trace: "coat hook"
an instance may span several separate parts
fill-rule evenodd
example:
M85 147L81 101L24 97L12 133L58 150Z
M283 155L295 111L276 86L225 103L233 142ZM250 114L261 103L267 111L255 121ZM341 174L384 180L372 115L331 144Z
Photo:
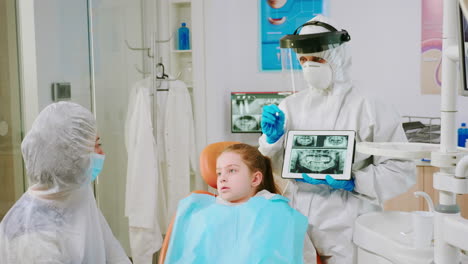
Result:
M150 72L147 72L140 70L136 64L134 64L135 69L140 73L144 75L150 74Z
M147 56L151 58L155 58L153 57L155 56L151 55L151 49L149 48L139 48L131 47L128 42L129 41L125 40L126 46L131 50L146 50L147 52Z
M156 43L163 43L171 41L171 40L173 37L174 33L173 32L167 40L155 40Z

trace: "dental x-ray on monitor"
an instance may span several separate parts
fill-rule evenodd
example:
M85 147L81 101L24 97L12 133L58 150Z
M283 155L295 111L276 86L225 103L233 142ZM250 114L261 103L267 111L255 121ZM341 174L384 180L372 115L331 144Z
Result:
M355 131L288 131L284 160L283 164L282 177L290 179L303 179L302 174L306 173L309 177L317 179L324 179L327 174L338 180L349 180L351 177L351 169L353 161L355 144Z

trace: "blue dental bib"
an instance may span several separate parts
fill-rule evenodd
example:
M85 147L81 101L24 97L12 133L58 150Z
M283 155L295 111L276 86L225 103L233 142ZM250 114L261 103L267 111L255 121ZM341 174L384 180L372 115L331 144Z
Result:
M269 200L263 197L253 197L245 203L233 206L226 205L217 203L215 197L203 194L193 194L179 202L165 263L171 264L180 263L219 264L256 264L260 263L277 264L289 263L299 264L303 263L303 245L308 223L307 218L289 206L286 198L276 194Z

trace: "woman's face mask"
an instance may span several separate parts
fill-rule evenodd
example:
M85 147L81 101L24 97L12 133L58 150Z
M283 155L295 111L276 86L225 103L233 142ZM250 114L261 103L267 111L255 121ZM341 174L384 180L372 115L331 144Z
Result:
M309 88L315 90L323 91L330 88L332 81L333 77L333 73L331 68L328 63L321 63L313 61L307 61L302 64L304 78Z
M91 182L95 180L100 173L102 171L105 158L105 155L95 153L91 153Z

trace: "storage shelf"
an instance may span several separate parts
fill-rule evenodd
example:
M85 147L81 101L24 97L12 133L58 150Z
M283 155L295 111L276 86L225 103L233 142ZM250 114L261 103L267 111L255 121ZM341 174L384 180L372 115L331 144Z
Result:
M192 56L193 54L192 49L182 50L178 49L179 47L178 43L177 38L173 38L171 42L170 54L171 58L171 70L174 72L183 72L183 76L179 79L182 81L187 81L191 84L186 83L188 92L193 96L194 91L192 81L193 75L192 71L185 67L192 67L192 65L189 66L187 63L192 61ZM170 28L174 29L174 34L178 35L178 29L181 25L181 23L185 22L190 30L192 11L192 6L191 4L193 0L169 0L170 5L169 8L169 16ZM191 42L188 47L192 48Z
M174 4L191 4L191 0L171 0L171 3Z
M190 53L193 51L191 50L172 50L173 53Z

